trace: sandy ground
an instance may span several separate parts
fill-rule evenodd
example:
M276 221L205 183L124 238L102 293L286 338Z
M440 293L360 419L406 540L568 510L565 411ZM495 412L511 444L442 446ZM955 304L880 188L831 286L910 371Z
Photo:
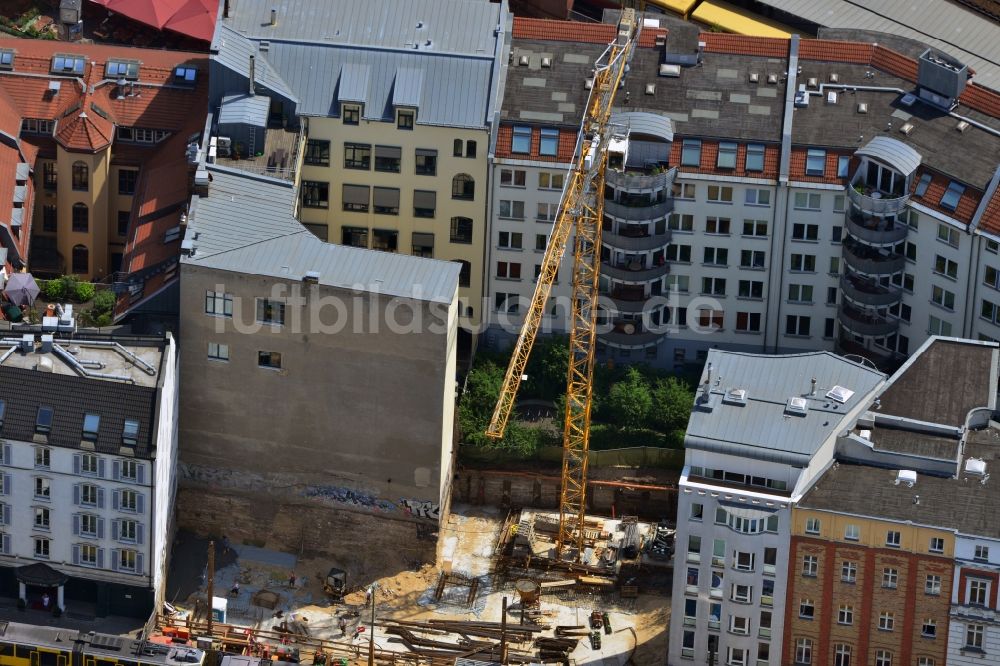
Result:
M362 562L336 562L320 559L299 560L293 556L235 545L237 559L216 571L215 596L225 596L237 579L241 583L238 594L228 597L230 623L270 628L281 620L291 617L307 626L311 635L340 641L354 636L359 622L370 625L365 586L376 581L376 617L400 620L455 619L499 622L504 595L516 607L517 595L511 588L493 591L490 587L493 549L502 520L499 510L458 505L441 528L437 567L428 565L414 572L396 552L365 553ZM584 595L568 600L544 594L540 603L550 625L586 625L591 611L597 609L609 612L612 635L601 634L602 649L594 651L584 637L571 655L577 663L622 666L630 660L638 666L662 666L665 662L670 597L650 592L642 585L643 593L638 599L608 604ZM466 604L467 589L449 586L441 602L434 602L433 593L442 570L480 578L480 593L471 608ZM321 579L332 565L348 570L348 587L355 590L344 598L342 603L332 603L323 593ZM262 588L282 595L277 608L284 616L275 619L275 612L252 605L252 596ZM397 637L386 634L377 626L374 642L381 648L406 651ZM204 595L204 586L181 604L189 608L195 596ZM369 626L356 641L366 645ZM660 581L656 589L668 594L669 586ZM294 588L289 586L289 576L293 570L297 578ZM340 630L341 617L346 623L346 633ZM378 572L399 572L378 578ZM508 621L516 622L518 616L511 614Z

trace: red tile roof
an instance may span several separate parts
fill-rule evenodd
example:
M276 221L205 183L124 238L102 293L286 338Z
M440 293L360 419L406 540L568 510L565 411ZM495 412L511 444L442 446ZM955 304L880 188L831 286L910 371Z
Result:
M780 155L780 146L765 144L764 163L763 171L745 171L746 143L738 143L737 147L736 168L732 169L718 168L717 164L719 141L702 140L701 163L699 167L680 166L679 171L684 172L691 172L706 173L739 177L777 179ZM680 165L682 149L682 141L676 139L672 144L669 160L669 165Z
M30 237L30 219L34 196L33 186L30 177L26 182L26 196L22 206L24 213L22 220L22 227L16 235L11 224L12 210L14 206L14 195L17 184L15 180L17 165L22 162L22 157L17 148L0 140L0 225L6 229L2 237L10 238L17 247L8 249L8 268L12 267L11 260L17 258L18 262L16 268L22 264L27 256L28 245ZM6 241L3 247L8 247Z
M577 130L571 130L564 128L560 128L559 135L558 151L556 156L539 154L540 142L540 128L532 127L532 136L530 146L530 153L526 154L513 153L511 149L513 136L512 123L505 123L498 128L495 152L497 157L516 159L530 159L538 161L555 162L569 162L573 161L577 138Z
M966 86L966 88L959 99L961 103L969 107L996 118L1000 118L1000 93L994 91L981 86L975 83Z
M111 144L114 136L114 125L94 111L81 108L60 119L54 135L57 142L68 150L82 150L88 152L96 152L102 150Z
M616 26L609 24L529 18L514 16L512 35L514 39L562 41L602 44L608 44L615 39L617 32Z
M876 45L873 50L873 55L871 65L881 70L903 79L916 82L918 66L916 60L903 55L897 52L882 46Z
M4 90L0 87L0 132L4 132L13 137L17 137L20 133L21 117L14 102Z
M979 227L985 231L996 235L1000 235L1000 188L997 188L994 192L992 197L986 207L983 215L979 222Z
M799 43L799 58L805 60L812 60L832 62L842 62L867 65L871 64L874 45L865 43L817 39L801 39Z
M726 33L710 33L700 33L699 40L706 43L705 52L736 54L764 57L780 58L787 57L789 48L789 40L781 38L744 36Z
M932 179L922 197L911 194L911 200L933 209L943 214L968 224L972 219L983 195L983 191L970 187L966 187L954 211L941 207L940 201L951 181L950 177L925 169L920 169L913 180L913 189L918 184L923 173L931 173Z
M789 167L789 178L794 181L836 184L841 185L845 184L845 179L837 176L839 157L853 155L851 151L836 152L827 150L824 172L823 176L806 175L807 148L793 146L791 151Z
M638 46L642 48L655 47L657 39L662 38L666 38L668 32L666 29L658 28L643 28L640 35Z

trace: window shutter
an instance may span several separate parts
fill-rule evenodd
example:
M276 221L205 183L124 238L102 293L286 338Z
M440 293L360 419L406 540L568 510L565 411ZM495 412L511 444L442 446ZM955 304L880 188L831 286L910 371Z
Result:
M118 510L120 505L120 498L119 500L120 490L114 490L112 494L112 507L114 510Z
M140 493L137 493L136 502L136 511L140 514L144 513L144 494Z
M97 500L98 507L103 509L105 505L105 492L104 488L98 487L97 490Z
M120 473L120 466L121 468L120 461L115 460L117 461L113 461L112 470L113 468L112 474L112 478L116 481L120 479L121 474Z
M140 545L144 544L144 535L145 527L143 523L138 523L136 526L136 542Z
M81 527L80 522L81 524L81 517L77 514L72 515L72 528L74 537L80 534Z
M12 507L8 504L3 505L3 522L5 526L10 526L12 521L11 518Z
M145 483L145 465L141 464L137 464L137 481L140 485Z
M105 478L106 472L106 462L103 458L98 460L98 474L101 478Z
M415 208L419 208L436 209L436 191L431 191L415 190L413 194L413 203Z
M105 518L97 518L97 536L100 540L104 538L105 530Z
M4 495L12 495L12 477L8 472L3 475L3 486L2 490Z
M81 491L80 484L74 484L73 489L73 501L74 505L79 506L81 499Z
M144 573L144 557L143 553L139 552L136 556L136 573L140 574Z
M112 520L112 540L118 540L119 536L119 520Z
M100 547L97 551L97 568L104 568L104 549Z
M72 545L72 560L74 565L80 565L80 545Z
M120 558L118 549L112 549L111 552L112 561L111 563L111 567L113 571L119 571L119 566Z
M73 457L73 466L74 474L80 475L81 471L82 463L80 454L75 454Z
M398 208L400 200L400 192L399 188L377 187L374 187L374 206L379 207Z
M370 199L370 190L368 186L364 186L345 184L343 186L343 203L348 204L361 205L368 206Z

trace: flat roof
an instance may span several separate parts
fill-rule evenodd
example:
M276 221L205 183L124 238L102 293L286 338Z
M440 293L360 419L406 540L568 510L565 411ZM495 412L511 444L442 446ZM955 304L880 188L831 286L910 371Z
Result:
M871 429L871 440L876 451L884 451L941 460L958 460L959 438L932 435L926 433L880 426L875 426Z

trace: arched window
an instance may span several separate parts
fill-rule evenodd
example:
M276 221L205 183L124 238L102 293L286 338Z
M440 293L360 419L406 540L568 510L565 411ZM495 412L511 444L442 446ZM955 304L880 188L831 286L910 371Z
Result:
M454 260L461 265L459 280L459 287L469 287L471 283L471 269L472 267L470 262L462 260Z
M75 232L87 232L89 229L89 211L87 205L83 203L74 203L72 210L72 230Z
M89 273L89 251L87 247L83 245L75 245L72 251L72 274L85 275Z
M474 199L475 193L475 186L473 178L467 174L457 174L453 180L452 199L470 200Z
M80 161L73 163L72 170L72 189L78 191L87 191L89 188L89 169L85 162Z

